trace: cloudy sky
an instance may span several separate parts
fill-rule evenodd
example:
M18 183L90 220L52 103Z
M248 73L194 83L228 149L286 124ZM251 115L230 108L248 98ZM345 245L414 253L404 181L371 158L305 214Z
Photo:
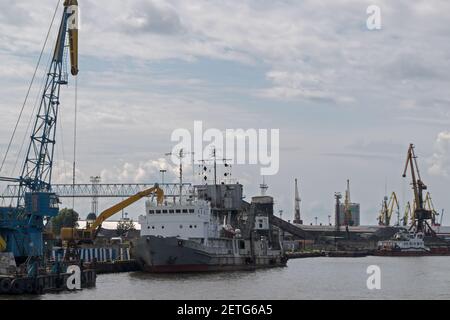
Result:
M77 180L86 183L91 175L101 175L104 182L158 182L161 165L171 169L167 179L175 181L174 168L164 155L172 150L171 133L178 128L193 130L194 120L203 121L205 128L232 129L280 129L280 173L267 179L278 210L284 210L286 219L292 218L295 177L300 180L303 217L309 223L318 217L325 224L333 211L334 191L344 191L347 179L351 180L352 201L361 203L363 224L374 224L384 195L396 190L403 204L412 198L409 181L401 178L408 144L415 142L423 179L429 186L437 209L450 208L450 199L447 194L450 176L450 34L448 27L449 1L398 0L394 1L360 0L300 0L195 1L149 0L105 1L79 0L81 11ZM0 156L4 154L47 32L57 0L30 1L1 0L0 5ZM62 115L58 129L55 182L70 182L74 113L74 82L71 78L71 84L62 90ZM49 45L2 175L15 176L24 156L19 153L51 49ZM233 175L244 185L247 199L259 193L258 187L262 180L258 166L236 166ZM381 8L382 30L368 31L366 8L373 3ZM88 213L88 202L77 202L77 210ZM129 210L136 217L143 208L141 204ZM54 43L57 25L55 21L50 44ZM450 213L443 220L450 224ZM104 200L99 207L108 206Z

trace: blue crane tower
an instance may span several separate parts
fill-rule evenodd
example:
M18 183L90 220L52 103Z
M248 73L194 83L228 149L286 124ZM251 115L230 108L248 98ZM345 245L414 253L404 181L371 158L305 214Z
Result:
M52 172L58 115L60 107L60 95L61 85L68 85L67 62L67 56L70 55L71 65L71 74L75 77L78 73L78 0L65 0L63 13L50 66L46 75L46 81L31 135L30 141L20 177L16 178L10 178L0 177L0 181L13 182L18 183L17 202L15 206L5 207L0 207L0 251L12 252L17 261L24 261L30 257L41 257L43 253L43 241L44 219L53 217L57 215L59 201L57 195L51 191Z

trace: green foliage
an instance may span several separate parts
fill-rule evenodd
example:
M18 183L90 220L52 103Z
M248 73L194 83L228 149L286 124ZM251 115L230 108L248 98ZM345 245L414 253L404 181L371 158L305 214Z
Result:
M59 214L51 219L53 233L56 235L59 235L62 228L77 228L78 226L79 214L75 211L72 209L65 208L65 209L60 210Z
M126 234L127 232L136 230L133 220L120 220L117 226L117 232L119 236L122 236Z

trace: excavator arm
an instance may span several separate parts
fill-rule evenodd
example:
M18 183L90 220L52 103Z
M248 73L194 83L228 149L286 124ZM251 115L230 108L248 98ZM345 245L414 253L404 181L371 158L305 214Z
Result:
M163 190L158 187L160 186L156 186L152 188L141 192L125 200L106 210L102 212L90 227L89 230L92 231L96 230L103 222L112 216L143 198L149 196L155 192L157 196L157 201L158 205L162 205L164 198L164 194Z
M6 250L7 246L6 242L2 236L0 236L0 252L2 252Z
M95 221L88 228L83 230L79 230L71 228L65 228L61 229L61 239L65 241L72 241L76 240L87 241L95 239L97 234L98 230L103 222L117 213L126 208L145 197L156 194L157 198L157 204L162 206L164 199L164 193L162 189L157 185L154 187L138 193L135 195L117 204L112 207L107 209L101 213Z

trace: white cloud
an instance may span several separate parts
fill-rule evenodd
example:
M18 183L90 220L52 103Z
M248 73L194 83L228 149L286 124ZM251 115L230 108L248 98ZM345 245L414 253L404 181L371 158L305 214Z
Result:
M143 162L136 163L124 162L122 165L111 170L105 168L101 173L102 181L107 181L117 183L143 183L156 182L161 180L161 175L160 170L167 170L167 174L168 174L166 182L168 182L178 175L178 168L167 160L162 158L156 160L150 160Z
M430 164L428 170L430 174L438 176L443 176L448 177L450 173L450 131L445 131L440 133L439 133L435 143L434 151L433 155L430 160Z
M171 149L170 134L176 128L190 128L195 120L204 120L208 127L229 128L275 127L282 129L282 144L292 151L282 159L287 162L279 178L274 177L272 190L279 199L283 199L287 182L300 169L309 180L308 189L317 189L311 199L327 199L332 212L334 185L341 186L350 171L365 177L364 191L369 195L376 193L376 187L383 189L386 170L394 176L404 160L374 161L374 157L367 157L355 163L361 164L360 171L346 158L313 157L325 152L339 154L357 138L363 141L391 141L406 147L411 140L422 146L428 146L435 133L449 128L450 74L441 71L450 68L448 17L450 2L446 0L417 0L376 1L382 10L383 30L371 33L365 28L367 7L373 0L339 0L218 1L148 0L110 1L82 0L81 5L79 100L79 180L104 171L105 182L121 181L126 182L159 180L159 162L145 159L158 159ZM32 0L0 1L0 108L4 125L0 129L0 147L6 144L47 30L56 0L41 0L38 7ZM71 131L73 124L73 88L63 88L61 120L65 131ZM260 183L258 176L244 167L239 174L250 198L252 187ZM450 173L445 154L437 147L431 171ZM280 204L285 210L292 207L292 198L288 196ZM231 60L233 66L243 67L237 75L226 67ZM356 155L378 146L364 143ZM56 181L70 179L70 173L55 175ZM366 197L368 209L379 202ZM319 158L324 161L320 170L314 172ZM59 16L51 34L54 40ZM65 142L70 144L72 138L66 133ZM225 77L233 85L223 86ZM372 183L382 176L380 186ZM31 107L25 111L27 120ZM314 105L322 108L305 108Z

